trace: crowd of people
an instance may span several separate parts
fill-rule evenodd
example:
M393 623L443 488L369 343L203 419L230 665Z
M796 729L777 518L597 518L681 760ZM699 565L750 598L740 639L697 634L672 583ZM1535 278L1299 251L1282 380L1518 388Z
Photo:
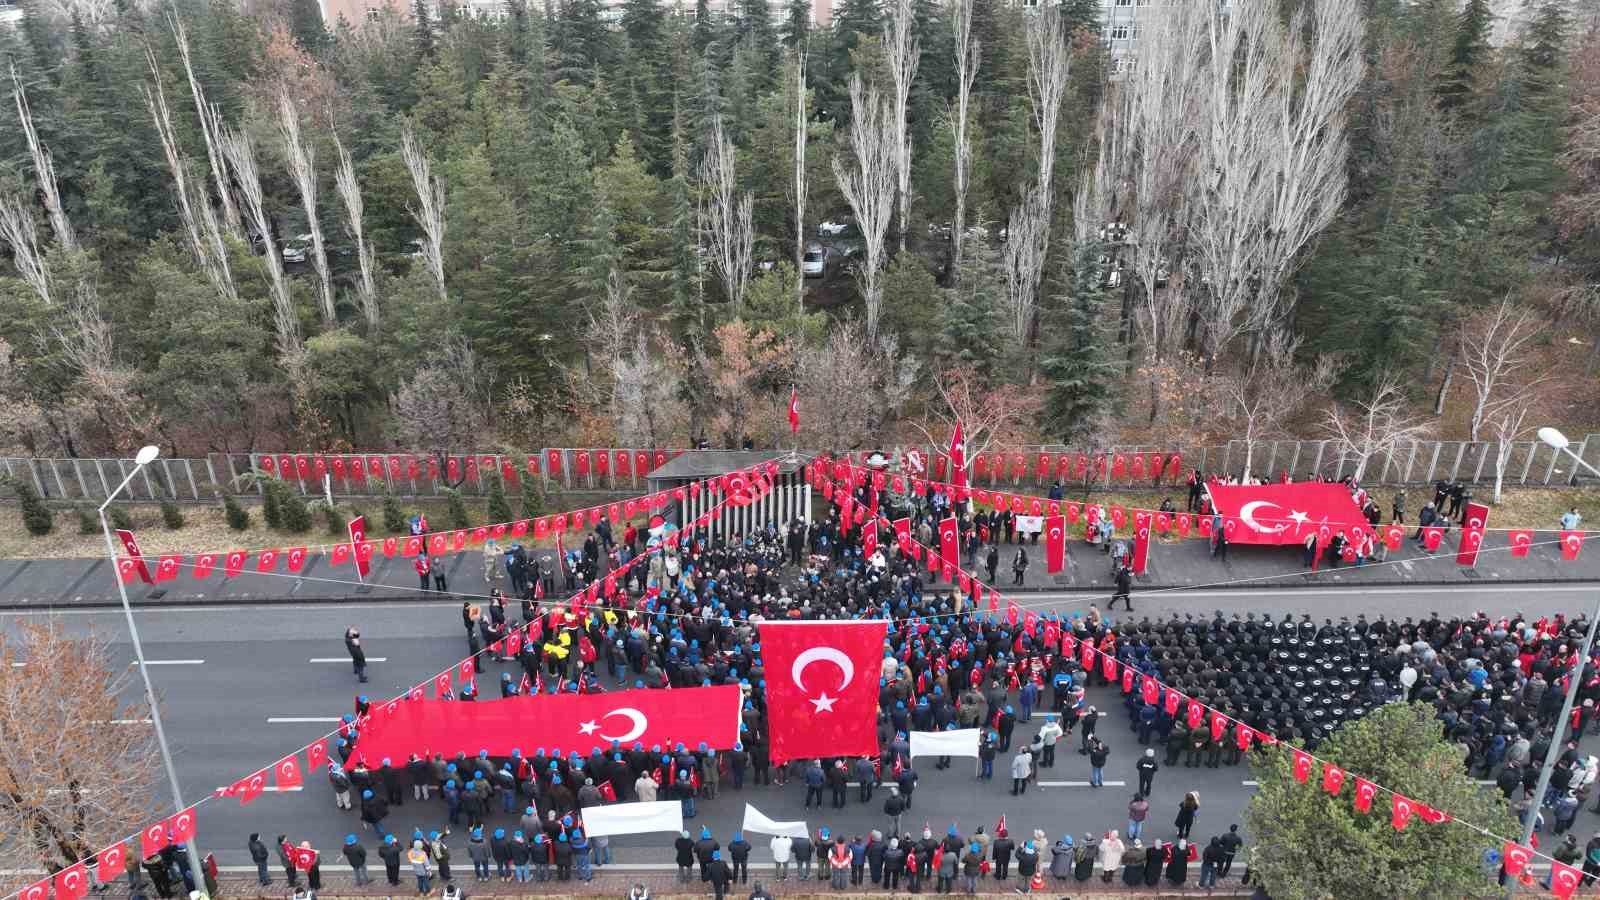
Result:
M1573 656L1583 621L1492 619L1316 622L1251 616L1111 621L1092 605L1083 616L1043 615L1032 635L1004 617L963 606L888 541L871 557L863 556L859 528L845 528L832 512L813 524L774 525L732 541L707 541L698 533L626 571L628 602L578 613L540 598L551 573L524 579L516 601L497 591L483 609L464 603L462 622L479 670L501 661L500 694L738 684L745 690L739 741L731 750L617 744L582 755L363 760L358 753L362 697L327 772L338 803L376 834L389 885L408 867L423 894L435 876L450 882L448 829L396 838L386 822L405 801L439 803L427 815L465 829L476 876L516 881L587 879L610 859L605 840L583 835L583 809L611 801L679 799L687 820L722 790L799 781L807 805L845 807L848 781L858 783L857 803L874 803L874 789L886 787L883 828L848 835L818 828L812 837L771 839L775 878L817 876L835 886L973 891L979 878L1018 879L1025 888L1045 878L1183 884L1196 864L1202 887L1230 874L1245 844L1236 829L1194 840L1199 795L1182 791L1170 837L1149 834L1153 780L1159 767L1237 765L1243 753L1133 693L1124 694L1140 784L1117 828L1078 838L1037 828L1015 838L1002 828L938 835L902 827L916 797L918 776L906 736L912 731L981 727L979 779L991 780L997 759L1020 796L1074 739L1098 788L1110 754L1107 725L1085 691L1108 686L1100 673L1057 651L1063 629L1264 733L1314 750L1339 723L1397 699L1435 703L1444 735L1462 747L1464 768L1496 779L1527 815L1550 805L1559 828L1595 780L1595 761L1569 745L1547 798L1528 798L1562 695L1555 676ZM772 764L758 625L764 620L849 618L879 615L916 626L890 630L879 697L879 755L873 758L806 760ZM707 827L675 842L681 877L704 879L718 897L749 878L751 843L735 833L725 849ZM642 551L647 535L630 526L616 540L608 527L592 533L558 570L572 588ZM969 563L985 557L992 579L996 546L1008 536L1007 523L960 512ZM1574 725L1589 729L1600 693L1600 677L1586 682ZM947 507L918 500L912 533L927 537ZM511 628L534 624L540 637L507 657L499 640ZM1028 536L1009 531L1020 552ZM464 686L459 700L480 699Z

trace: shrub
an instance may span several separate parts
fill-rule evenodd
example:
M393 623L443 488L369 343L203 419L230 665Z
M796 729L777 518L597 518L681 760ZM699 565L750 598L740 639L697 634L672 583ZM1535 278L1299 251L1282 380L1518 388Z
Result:
M468 514L460 492L454 488L446 490L447 506L447 518L452 529L463 529L469 526Z
M319 508L323 518L327 532L331 536L338 537L346 534L346 520L337 507L325 504L321 504Z
M110 521L113 527L120 530L133 530L133 522L130 514L124 507L112 505L107 510Z
M542 514L545 509L545 497L538 479L532 476L522 478L521 492L522 516L526 518L531 518Z
M76 507L75 511L78 519L78 534L83 535L98 533L100 529L97 517L91 509L84 507Z
M270 528L279 528L282 524L281 502L282 489L286 487L282 481L273 477L267 477L261 482L263 499L262 510L263 519Z
M178 530L184 528L185 520L180 508L175 502L168 500L163 500L160 505L161 514L165 527L171 530Z
M231 529L237 531L243 531L248 529L250 525L250 514L235 499L232 495L223 495L223 504L226 522Z
M313 524L311 513L306 501L285 483L280 482L279 510L283 529L293 533L303 533L310 530Z
M32 485L15 478L9 478L5 481L18 498L22 521L29 533L35 536L48 535L53 529L54 523L52 514Z
M487 504L487 513L490 523L506 523L511 521L514 516L506 496L500 479L496 478L491 480Z
M405 515L397 499L392 492L386 492L383 499L382 509L384 530L390 534L400 534L406 532L408 527Z

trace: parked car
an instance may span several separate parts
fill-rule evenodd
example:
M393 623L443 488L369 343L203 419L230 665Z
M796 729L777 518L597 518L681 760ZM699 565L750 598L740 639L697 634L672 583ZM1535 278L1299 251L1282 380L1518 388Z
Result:
M308 234L301 234L285 242L281 252L282 259L286 262L293 263L304 263L308 258L312 243L312 236Z
M825 278L828 253L826 248L816 245L811 245L804 250L801 263L801 271L804 278Z

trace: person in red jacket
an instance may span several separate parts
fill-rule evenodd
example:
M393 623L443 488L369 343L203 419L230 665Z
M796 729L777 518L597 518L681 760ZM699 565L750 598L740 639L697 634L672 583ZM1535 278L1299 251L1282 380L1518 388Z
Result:
M430 577L431 565L428 557L425 553L418 555L414 563L414 567L420 579L420 590L425 592L429 590L430 586Z

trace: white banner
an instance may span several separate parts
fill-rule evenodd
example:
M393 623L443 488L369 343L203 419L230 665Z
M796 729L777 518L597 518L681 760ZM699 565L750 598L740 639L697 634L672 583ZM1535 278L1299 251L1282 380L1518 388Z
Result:
M909 734L911 756L979 756L980 729L949 730L940 732L913 732Z
M1020 515L1015 517L1014 522L1015 531L1022 533L1033 533L1042 531L1043 527L1043 516Z
M591 836L602 836L664 832L677 833L683 831L683 821L681 800L623 803L584 808L581 814L584 830Z
M779 822L772 820L750 804L746 802L742 831L750 833L758 833L772 835L785 835L796 838L809 836L806 821Z

